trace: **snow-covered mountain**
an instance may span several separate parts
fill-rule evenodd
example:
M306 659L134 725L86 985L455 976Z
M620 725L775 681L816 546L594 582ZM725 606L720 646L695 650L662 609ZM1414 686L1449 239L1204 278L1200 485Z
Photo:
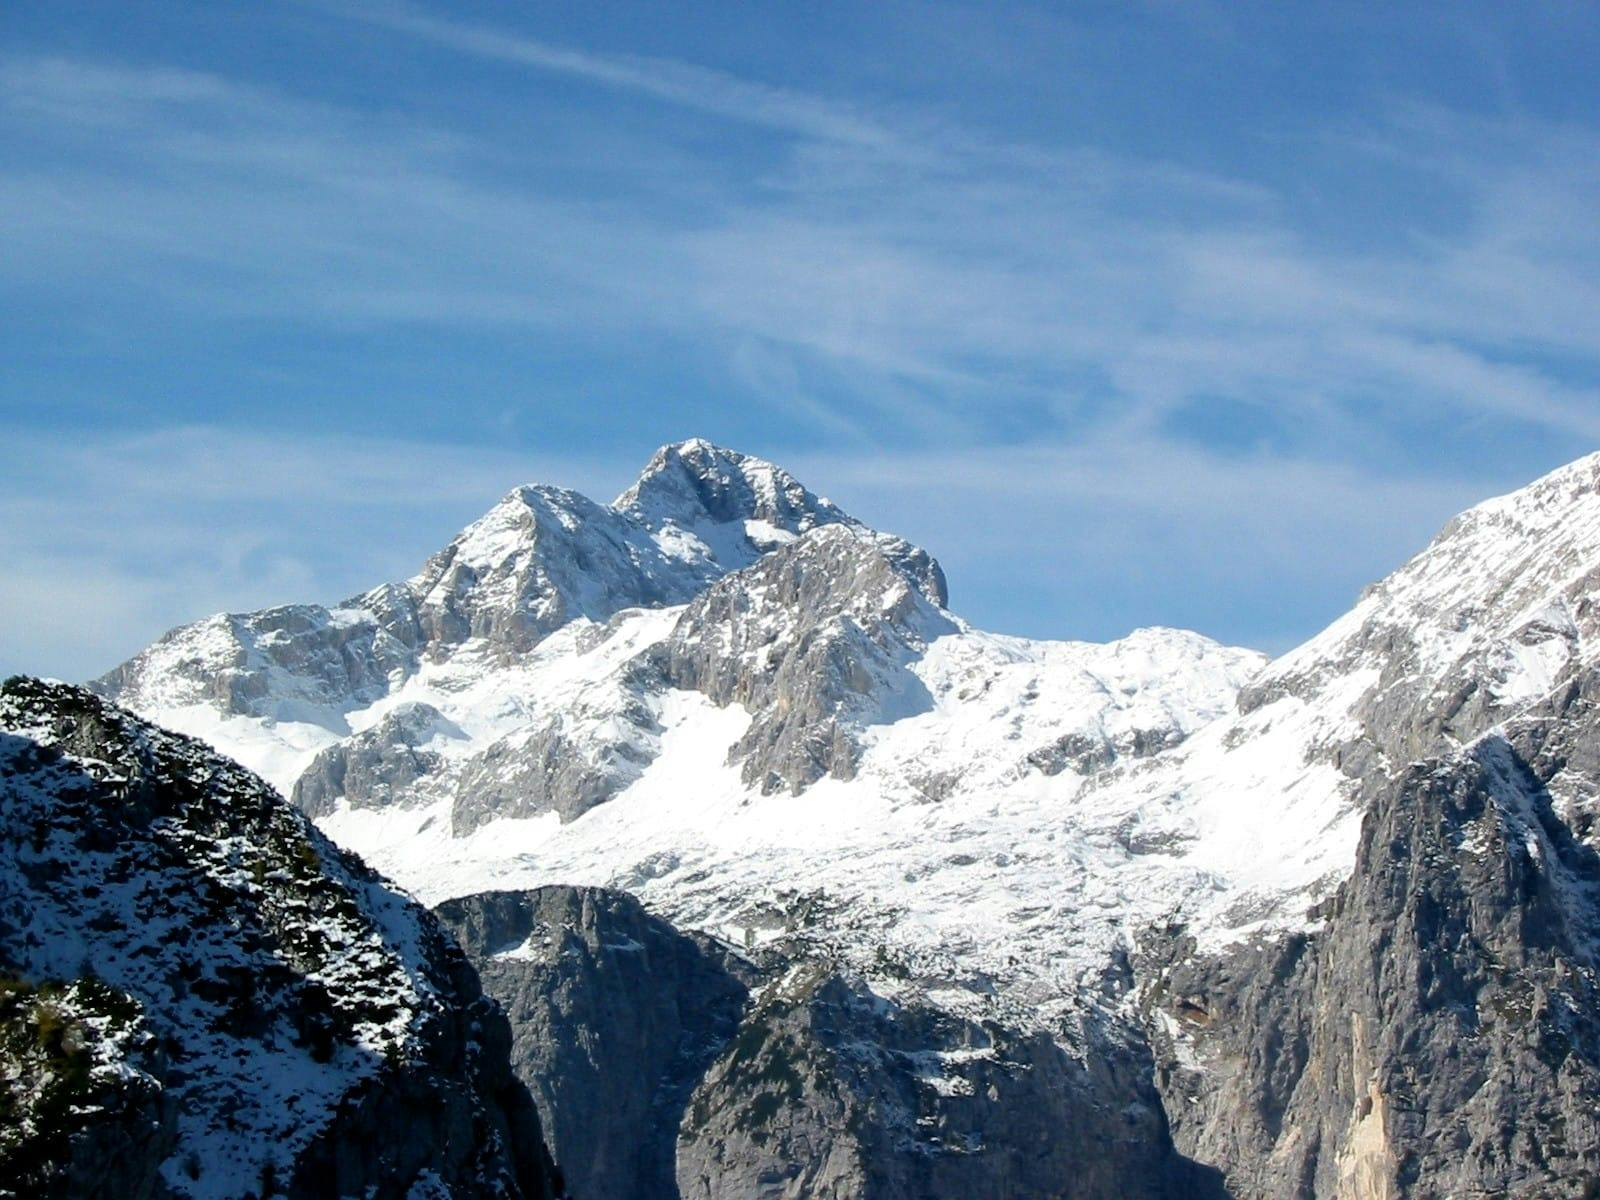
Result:
M1182 631L1145 629L1109 645L1028 641L978 632L947 611L944 574L924 550L866 528L771 464L695 441L658 451L636 483L608 507L555 488L519 487L408 579L332 607L300 606L212 618L176 630L98 684L106 695L167 726L203 737L274 781L335 837L430 901L496 886L570 882L623 886L681 922L746 943L792 928L796 905L815 913L814 936L839 936L852 957L889 954L942 981L975 973L1024 984L1025 1004L1078 996L1077 974L1096 975L1136 895L1142 916L1234 882L1172 850L1136 785L1106 786L1226 714L1263 659ZM1286 880L1296 887L1322 875L1321 861ZM830 930L835 905L852 928Z
M950 612L943 572L926 552L855 521L772 465L696 441L659 451L636 484L608 507L558 489L520 487L407 580L330 608L299 606L209 619L174 631L96 686L157 722L196 734L266 774L325 830L431 903L495 889L587 884L630 892L656 914L769 962L822 962L879 1002L1046 1038L1087 1063L1133 1061L1155 1045L1161 1080L1222 1079L1224 1013L1242 978L1202 969L1266 947L1345 945L1347 913L1375 910L1373 873L1388 869L1369 829L1418 803L1394 791L1420 761L1449 772L1595 671L1600 543L1600 455L1581 460L1519 492L1471 509L1319 636L1275 662L1180 631L1147 628L1111 644L1031 641L979 632ZM1324 1139L1360 1159L1321 1157L1272 1122L1217 1151L1199 1131L1183 1147L1251 1182L1242 1195L1292 1194L1309 1179L1357 1179L1339 1194L1380 1196L1403 1172L1390 1143L1318 1092ZM1552 837L1586 847L1600 781L1589 769L1546 772ZM967 1068L946 1048L925 1084L961 1096ZM1261 1047L1234 1083L1271 1110L1256 1077ZM1593 971L1582 938L1573 939L1560 969ZM1483 832L1524 819L1488 801ZM1203 1088L1163 1092L1164 1103L1202 1103ZM1341 958L1318 986L1353 969ZM1104 1093L1138 1107L1137 1090Z
M404 583L385 585L335 607L299 606L211 618L176 630L99 683L105 694L162 724L203 737L276 783L334 836L429 901L499 886L575 883L623 887L679 922L745 944L793 929L797 906L840 952L933 980L951 1002L1010 997L1035 1014L1081 1003L1131 931L1176 911L1217 945L1262 928L1296 927L1350 868L1361 811L1354 792L1369 760L1385 767L1419 757L1440 738L1468 739L1542 695L1592 640L1583 593L1600 541L1595 459L1577 463L1524 492L1474 508L1322 635L1274 663L1179 630L1141 630L1108 645L1030 641L978 632L947 611L944 574L925 552L860 524L771 464L697 441L659 450L637 482L608 507L553 487L518 487ZM982 979L970 998L951 979Z

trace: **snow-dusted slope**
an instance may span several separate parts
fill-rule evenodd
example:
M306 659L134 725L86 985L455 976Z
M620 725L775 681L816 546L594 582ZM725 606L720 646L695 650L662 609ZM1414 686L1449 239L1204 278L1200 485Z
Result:
M326 1195L333 1179L344 1194L500 1197L549 1195L529 1101L509 1088L505 1025L432 917L325 839L256 777L197 742L161 731L78 688L17 678L0 685L0 1110L0 1191L10 1195L226 1197Z
M624 887L679 923L742 942L789 938L853 964L885 991L916 989L955 1009L1005 1012L1058 1029L1074 1012L1120 1002L1122 958L1135 934L1155 922L1184 921L1205 945L1309 923L1308 909L1350 871L1368 769L1480 732L1538 698L1572 664L1592 658L1590 573L1600 562L1600 459L1585 459L1522 492L1472 510L1320 637L1263 670L1262 657L1173 630L1142 630L1109 645L1030 641L979 633L948 612L938 564L913 546L866 529L770 465L696 442L660 451L639 482L608 509L552 489L520 488L407 583L377 590L346 606L217 618L175 632L103 683L110 692L156 719L204 736L294 791L330 834L430 901L489 888L563 882Z

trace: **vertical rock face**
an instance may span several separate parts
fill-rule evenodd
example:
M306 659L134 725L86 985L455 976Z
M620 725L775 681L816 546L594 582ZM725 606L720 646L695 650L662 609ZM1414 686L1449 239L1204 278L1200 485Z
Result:
M1591 1196L1600 1172L1600 860L1582 836L1593 820L1600 732L1600 676L1587 670L1522 718L1454 753L1414 764L1396 778L1373 785L1354 872L1327 906L1322 931L1211 958L1190 956L1180 933L1152 943L1152 1012L1168 1033L1158 1076L1181 1148L1225 1167L1232 1193L1242 1198L1292 1196L1384 1200L1389 1197L1491 1195Z
M1098 1046L1081 1059L1072 1057L1046 1035L964 1020L923 1004L898 1005L818 962L788 966L759 992L742 1026L694 1093L680 1138L677 1179L683 1200L826 1197L836 1200L917 1200L924 1197L1137 1198L1217 1196L1215 1174L1182 1159L1174 1150L1139 1048Z
M1077 1060L1046 1036L955 1018L925 1005L902 1006L828 965L767 955L759 967L706 940L681 934L621 893L550 886L530 892L487 893L444 902L436 911L476 961L486 988L505 1006L515 1031L514 1064L536 1096L555 1153L574 1195L633 1200L747 1200L758 1197L915 1198L938 1196L1206 1197L1213 1194L1212 1174L1185 1162L1172 1148L1142 1046L1102 1047Z
M674 1156L677 1133L691 1090L738 1025L747 997L748 968L713 944L681 934L620 892L552 887L529 892L486 893L448 901L435 910L477 963L484 985L508 1012L515 1032L512 1061L545 1115L550 1144L575 1197L654 1200L675 1198Z
M1367 593L1352 613L1262 674L1239 698L1247 715L1288 695L1335 715L1305 756L1337 763L1363 820L1350 874L1319 909L1312 930L1220 951L1177 923L1146 938L1143 972L1162 1087L1180 1147L1225 1169L1236 1196L1588 1195L1600 1172L1600 866L1594 838L1600 780L1596 586L1600 549L1600 457L1590 457L1455 519L1423 553Z
M523 1198L552 1196L556 1187L531 1101L508 1069L509 1029L465 958L430 917L324 838L259 779L189 739L165 733L77 688L13 678L0 689L0 1112L0 1190L24 1196L165 1197L323 1196Z

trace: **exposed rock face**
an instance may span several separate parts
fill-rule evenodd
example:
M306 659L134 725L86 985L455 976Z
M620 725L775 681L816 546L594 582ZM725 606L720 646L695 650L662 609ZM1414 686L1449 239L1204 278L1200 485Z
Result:
M696 1090L681 1134L677 1175L683 1200L822 1197L897 1200L950 1196L1127 1198L1216 1196L1214 1173L1184 1161L1174 1152L1157 1098L1138 1054L1100 1047L1084 1061L1072 1058L1048 1036L965 1021L921 1003L902 1007L815 962L790 966L760 992L737 1035Z
M1600 1173L1600 976L1600 869L1593 828L1600 785L1596 587L1600 458L1590 458L1458 517L1416 558L1365 594L1356 609L1313 642L1274 664L1239 699L1246 715L1291 696L1323 708L1325 734L1307 743L1307 759L1335 763L1363 820L1352 872L1318 911L1322 928L1225 950L1202 950L1180 925L1146 938L1143 976L1159 1060L1158 1076L1181 1148L1226 1170L1232 1192L1243 1197L1589 1196Z
M769 793L785 786L795 793L827 773L848 780L854 773L859 751L851 728L867 719L890 720L928 707L927 689L904 668L937 636L957 628L938 606L944 601L943 575L929 556L899 539L846 526L832 526L817 531L764 557L758 564L719 582L691 603L657 656L664 676L673 686L702 692L718 705L740 704L754 715L750 728L730 753L743 763L744 779Z
M487 893L448 901L435 910L477 963L485 988L505 1007L515 1031L512 1061L544 1113L550 1143L575 1196L624 1200L660 1200L676 1196L673 1149L690 1091L737 1027L747 999L749 968L705 939L683 935L620 892L552 887L530 892Z
M508 1070L509 1029L466 960L430 916L323 837L259 779L190 739L167 734L77 688L13 678L0 687L0 977L0 1189L23 1195L134 1197L202 1196L547 1197L555 1188L532 1103Z
M667 687L700 691L718 705L740 704L754 715L748 731L730 753L747 780L769 793L785 787L796 793L826 774L849 779L857 763L859 726L908 714L927 704L926 690L905 668L934 638L958 628L939 607L945 597L942 572L930 556L903 540L867 531L824 507L820 524L812 519L803 488L792 496L780 490L752 499L747 485L732 496L689 494L716 513L742 503L810 529L707 587L681 614L668 637L608 679L597 681L545 721L506 736L466 763L459 774L451 823L461 835L497 818L557 813L567 822L617 794L641 775L659 749L658 697ZM680 512L687 501L676 490L684 475L680 461L659 456L666 484L651 473L629 504L649 512Z
M601 622L623 608L682 603L702 580L698 566L667 558L644 526L571 490L539 486L520 487L433 558L408 586L418 598L419 616L431 657L445 657L451 648L477 638L499 657L523 653L551 632L579 617Z
M1024 761L1046 775L1053 775L1068 769L1080 775L1090 775L1110 767L1121 759L1138 759L1148 757L1175 746L1184 741L1185 731L1175 726L1159 729L1134 729L1114 737L1094 736L1076 731L1063 735L1047 745L1029 753Z
M321 752L295 783L291 800L303 811L314 818L332 812L336 800L342 797L355 807L371 808L419 802L413 786L442 766L442 755L426 748L435 738L461 737L460 731L432 705L412 703L399 706L384 716L377 725Z
M436 910L477 962L486 988L506 1007L517 1035L513 1061L535 1095L573 1193L627 1200L780 1197L916 1198L934 1196L1205 1197L1214 1193L1213 1174L1185 1162L1173 1151L1142 1047L1102 1047L1080 1062L1046 1036L961 1020L924 1005L901 1006L824 963L765 953L759 967L706 939L681 934L621 893L549 886L532 892L488 893L447 901Z
M133 707L157 705L207 705L224 714L280 719L307 719L378 699L386 692L393 677L413 669L420 637L413 599L403 589L383 588L360 601L331 610L319 605L293 605L247 614L220 614L176 629L92 685L97 692Z
M586 689L566 707L532 726L501 738L463 763L457 775L451 817L453 830L460 836L501 817L522 818L554 811L565 822L610 799L638 779L658 751L661 728L651 696L652 675L640 664Z
M1247 713L1285 694L1349 712L1355 727L1319 749L1355 778L1373 769L1394 772L1446 744L1466 742L1541 699L1570 667L1592 655L1600 630L1600 564L1594 557L1600 542L1600 459L1600 454L1572 464L1514 494L1485 502L1451 520L1429 546L1394 573L1366 590L1357 606L1318 637L1280 659L1240 693L1239 707Z
M1152 944L1156 983L1147 995L1169 1036L1157 1040L1166 1054L1159 1075L1180 1147L1225 1168L1232 1193L1242 1198L1512 1195L1591 1196L1600 1174L1600 858L1584 837L1594 820L1600 728L1600 677L1592 668L1575 677L1526 715L1458 751L1416 764L1372 788L1354 872L1327 906L1325 930L1211 957L1194 955L1180 933Z
M650 460L638 481L614 501L613 508L653 531L667 531L666 538L700 541L707 555L723 570L738 570L791 538L825 524L857 524L828 500L815 495L782 469L753 457L712 445L700 438L661 448Z

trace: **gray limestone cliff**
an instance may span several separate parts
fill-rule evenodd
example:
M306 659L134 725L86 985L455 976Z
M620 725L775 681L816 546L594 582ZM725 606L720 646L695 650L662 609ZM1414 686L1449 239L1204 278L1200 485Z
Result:
M1600 1183L1600 858L1584 838L1594 823L1600 780L1600 677L1591 669L1573 677L1536 708L1458 751L1414 763L1394 777L1372 784L1354 872L1319 914L1323 928L1268 944L1201 956L1179 927L1152 937L1146 945L1149 1007L1162 1057L1157 1075L1181 1148L1224 1169L1234 1196L1396 1200L1400 1197L1493 1196L1589 1197Z
M443 758L427 745L436 738L460 737L459 731L431 705L413 702L397 706L370 728L320 752L295 783L290 799L309 816L316 817L332 813L337 799L343 797L354 807L370 808L419 803L414 786L440 767Z
M552 1149L575 1197L650 1200L673 1197L675 1138L692 1089L737 1028L746 1004L750 968L706 939L683 935L623 893L552 886L530 892L488 893L447 901L435 910L475 961L485 987L506 1009L514 1031L512 1062L539 1104Z
M653 672L643 663L627 667L617 676L589 687L567 707L528 727L506 735L465 761L456 778L451 816L453 831L460 836L500 817L530 817L553 811L565 822L612 798L640 776L656 754L661 728L649 698L660 682Z
M1184 1160L1172 1146L1143 1046L1100 1047L1077 1059L1046 1035L956 1018L928 1006L886 999L828 963L761 951L753 962L703 937L683 935L620 892L548 886L531 892L488 893L447 901L436 910L478 965L485 987L507 1008L515 1032L514 1065L533 1091L573 1194L625 1200L744 1200L819 1197L901 1200L937 1196L1137 1198L1216 1197L1215 1173Z
M682 1200L800 1200L903 1200L963 1196L1120 1200L1218 1196L1215 1173L1182 1158L1172 1145L1158 1098L1148 1079L1148 1062L1134 1048L1097 1046L1078 1059L1045 1034L959 1018L920 1002L897 1003L821 962L801 962L782 967L758 994L738 1033L696 1089L680 1136L677 1177Z
M825 775L849 779L860 756L854 728L866 719L886 721L918 712L930 703L923 685L907 668L933 638L956 627L941 607L946 599L942 572L930 556L900 539L847 526L829 526L769 553L753 566L719 581L690 604L665 643L652 653L665 680L673 686L702 692L718 705L740 704L752 713L751 725L731 751L746 781L770 792L786 788L796 793Z

